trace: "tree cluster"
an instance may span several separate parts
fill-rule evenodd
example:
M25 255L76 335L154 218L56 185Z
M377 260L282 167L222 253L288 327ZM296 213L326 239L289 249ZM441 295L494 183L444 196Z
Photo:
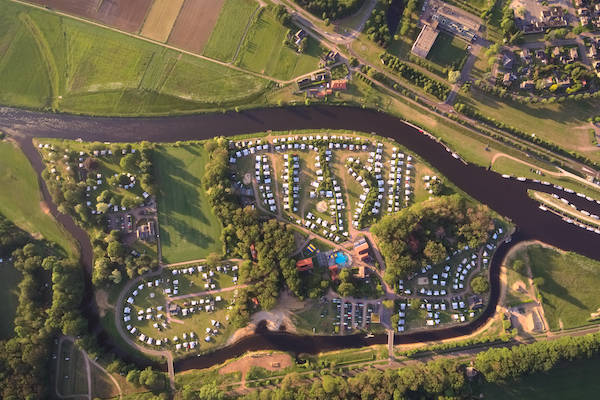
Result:
M429 77L420 71L417 70L403 62L397 57L386 52L381 55L381 60L385 66L399 73L404 79L421 88L427 93L429 93L441 100L445 100L450 92L450 88L445 84L437 81Z
M392 38L392 34L388 27L386 15L393 0L383 0L378 2L377 6L373 10L365 25L365 31L369 38L371 40L383 47L387 47Z
M18 303L14 325L15 336L6 341L0 342L0 397L7 399L12 398L43 398L48 392L50 376L48 374L52 337L58 332L68 335L77 335L84 334L88 324L79 312L83 291L81 272L79 265L61 257L54 251L54 245L46 242L29 239L27 244L13 251L12 255L14 267L22 273L22 279L18 286ZM0 215L0 224L6 234L15 237L27 235ZM0 252L5 252L11 248L14 243L8 243L7 247L0 245Z
M397 213L385 216L376 224L372 228L372 232L377 236L380 249L386 260L386 269L384 279L391 285L429 264L438 264L457 250L465 247L476 248L486 243L490 231L495 227L489 210L484 206L480 205L472 206L463 198L457 195L434 198L422 203L416 204Z
M365 0L295 0L299 5L306 9L311 13L323 19L323 20L328 19L335 20L352 14L359 10Z

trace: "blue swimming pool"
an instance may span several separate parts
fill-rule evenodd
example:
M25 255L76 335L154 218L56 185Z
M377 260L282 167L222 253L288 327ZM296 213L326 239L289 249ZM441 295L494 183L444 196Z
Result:
M348 260L348 256L344 253L340 251L339 250L336 254L335 252L335 263L339 265L344 265Z

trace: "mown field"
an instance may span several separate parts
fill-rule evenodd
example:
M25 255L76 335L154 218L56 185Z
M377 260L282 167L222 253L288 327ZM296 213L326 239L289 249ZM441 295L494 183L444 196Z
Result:
M77 250L73 240L67 232L63 230L53 217L45 213L42 207L40 190L36 174L23 153L12 143L5 141L0 141L0 187L4 188L0 192L0 212L22 229L39 238L44 238L50 241L55 242L71 255L76 256Z
M445 68L455 69L459 67L462 61L467 55L466 50L467 44L463 41L453 36L444 33L440 33L437 38L432 48L429 53L427 58L431 61Z
M249 70L277 78L286 80L309 72L318 69L319 56L323 52L317 42L309 38L306 52L302 54L283 44L288 29L280 24L270 9L260 10L260 14L249 30L236 61L236 65Z
M496 400L526 399L531 400L551 400L555 399L566 400L591 399L596 398L600 389L600 382L597 378L597 374L600 369L600 358L578 361L559 366L546 373L540 373L528 376L518 381L513 381L498 385L484 385L483 392L485 399Z
M163 42L167 40L177 17L183 4L184 0L155 0L147 16L141 31L141 35Z
M252 103L262 96L268 85L268 81L210 62L102 28L3 0L0 0L0 103L35 108L45 108L77 113L106 114L173 113Z
M238 46L240 46L243 35L250 18L257 8L259 4L254 0L227 0L224 4L216 24L213 29L203 54L208 57L215 58L227 62L232 61Z
M212 252L222 252L222 245L220 241L221 227L217 217L213 214L205 192L201 185L208 155L201 144L187 144L182 146L164 145L158 147L154 163L159 190L158 197L158 205L160 232L163 262L170 263L204 258Z
M591 314L596 312L600 307L600 262L572 253L561 253L555 250L541 247L537 244L528 248L528 259L534 280L541 295L544 313L551 330L567 329L592 324Z

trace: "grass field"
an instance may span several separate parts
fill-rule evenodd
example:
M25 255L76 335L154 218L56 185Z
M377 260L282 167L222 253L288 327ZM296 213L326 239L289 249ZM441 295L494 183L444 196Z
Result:
M461 100L475 107L485 115L496 120L505 121L512 126L539 137L553 142L568 150L574 150L585 155L595 161L600 161L600 154L597 147L592 144L589 132L590 126L585 120L594 114L599 106L598 100L593 100L578 102L567 102L560 104L544 105L518 104L473 90L469 100L461 96ZM511 115L509 119L505 119L507 115Z
M187 144L180 147L165 145L159 147L154 162L159 190L158 199L159 222L163 261L169 263L204 258L212 252L222 252L222 245L220 239L221 228L220 223L212 211L205 192L202 186L202 179L207 158L207 154L201 144Z
M458 69L461 64L463 59L467 56L466 49L467 46L465 42L455 37L444 33L440 33L437 38L427 58L431 61L443 67L451 69Z
M528 376L518 381L511 381L501 385L485 385L483 389L484 398L494 400L526 399L531 400L551 400L555 399L565 400L588 399L596 398L600 387L600 382L597 378L597 373L600 368L600 357L589 360L577 361L561 365L546 373L540 373Z
M528 248L527 254L534 279L542 278L543 282L537 286L541 294L544 312L551 330L566 329L582 326L590 324L590 314L596 312L600 307L600 262L572 253L561 253L555 250L535 245Z
M71 256L76 257L78 251L73 240L67 232L63 230L53 217L43 211L41 205L41 196L38 181L35 172L22 152L10 142L0 141L0 187L6 188L0 191L0 212L22 229L38 238L42 237L50 241L55 242Z
M224 4L216 24L204 49L203 55L213 58L228 62L232 60L241 41L245 30L250 18L259 5L253 0L227 0Z
M18 303L18 285L22 277L21 273L13 267L12 263L3 262L0 266L0 313L1 317L0 322L0 340L8 339L14 335L14 320Z
M223 66L115 32L48 12L16 4L6 0L0 0L0 103L33 108L50 108L65 112L100 114L125 114L174 113L250 103L266 89L268 81Z
M288 29L281 24L270 10L260 10L260 14L249 30L235 64L252 71L266 74L279 79L289 79L309 72L318 68L319 57L322 51L317 42L309 37L307 49L304 54L300 54L293 49L283 44L286 33Z

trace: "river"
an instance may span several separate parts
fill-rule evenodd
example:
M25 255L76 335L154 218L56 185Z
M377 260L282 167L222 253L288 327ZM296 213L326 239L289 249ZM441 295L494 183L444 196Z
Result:
M502 259L511 246L523 240L538 240L568 251L573 251L600 261L600 235L563 222L557 215L540 210L537 203L528 197L527 189L558 194L577 206L600 216L600 205L554 188L530 181L522 182L512 179L505 179L496 173L475 165L466 164L454 157L440 144L393 116L375 111L348 107L313 106L309 107L261 109L249 111L174 117L133 118L79 116L63 114L49 114L10 108L0 108L0 129L15 135L39 174L42 165L36 150L30 143L33 137L50 137L90 141L135 142L144 140L158 142L205 139L220 135L227 136L257 132L308 129L343 129L373 133L393 139L424 159L462 190L516 224L517 230L510 244L505 244L499 248L491 263L491 298L483 316L470 324L449 328L396 335L396 343L437 340L469 334L487 321L495 310L499 293L499 268ZM304 336L261 330L256 334L245 338L233 345L201 357L193 357L176 363L177 370L207 367L250 350L273 349L309 353L386 342L383 334L367 340L360 335L342 336ZM90 242L84 232L74 224L70 217L58 214L54 204L47 198L51 210L79 242L82 249L82 262L86 269L88 299L92 299L89 279L92 265ZM87 312L93 314L94 310L88 306Z

